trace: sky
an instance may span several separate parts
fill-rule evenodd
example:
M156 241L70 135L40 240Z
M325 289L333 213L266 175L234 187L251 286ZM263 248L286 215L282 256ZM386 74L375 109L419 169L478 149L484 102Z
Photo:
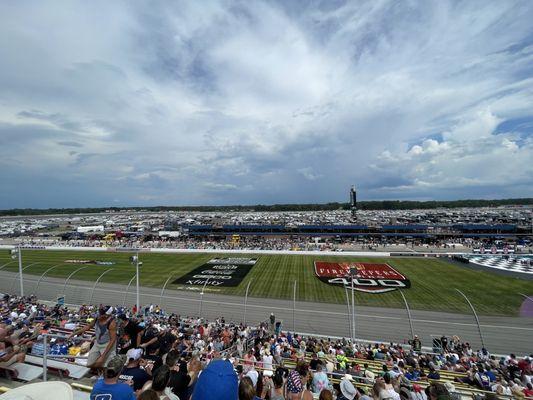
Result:
M348 201L349 186L356 184L359 199L445 199L533 197L533 1L406 1L168 1L146 2L118 1L28 1L0 2L0 208L304 203Z

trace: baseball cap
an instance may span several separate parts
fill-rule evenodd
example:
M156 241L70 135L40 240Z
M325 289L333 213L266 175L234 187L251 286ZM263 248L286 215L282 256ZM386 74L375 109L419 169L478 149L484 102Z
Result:
M115 376L119 374L122 370L126 362L126 356L124 355L115 355L114 357L109 360L106 366L106 371L112 371L114 375Z
M204 371L201 373L198 379L192 396L192 400L209 400L215 398L218 400L238 400L238 381L237 376L230 362L222 360L212 360Z
M129 349L126 354L126 358L129 360L132 359L135 361L140 359L142 355L142 349L136 348L131 348L133 349Z

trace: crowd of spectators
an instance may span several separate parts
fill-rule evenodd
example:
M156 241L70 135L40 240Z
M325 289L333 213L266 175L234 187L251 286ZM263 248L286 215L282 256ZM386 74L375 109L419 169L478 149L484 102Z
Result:
M520 398L533 397L531 357L517 358L514 354L504 357L493 356L485 348L477 351L457 337L439 339L439 352L423 352L421 340L415 336L408 345L352 343L348 340L301 336L282 331L274 316L257 326L245 326L219 318L212 321L166 313L156 305L131 310L120 307L87 305L71 308L61 305L47 305L32 297L23 298L5 295L0 304L3 319L0 325L0 369L25 360L26 354L41 355L45 349L41 338L44 333L62 332L64 337L50 340L46 353L87 357L75 360L92 369L96 377L91 398L187 400L226 399L258 399L283 400L306 399L415 400L453 400L461 398L456 386L481 389L486 400L499 394Z
M508 251L514 253L531 253L533 248L525 246L519 246L513 242L505 243L495 240L477 240L470 238L458 238L443 240L424 241L415 239L392 237L380 240L369 238L325 237L318 239L302 236L284 237L262 236L240 236L238 240L222 237L217 238L181 236L176 238L161 238L153 237L142 239L134 237L125 237L108 241L96 236L92 238L83 239L57 240L33 238L21 238L15 243L31 246L86 247L146 248L163 249L229 250L320 251L400 251L404 250L427 252L478 252L482 250L489 253L493 250Z

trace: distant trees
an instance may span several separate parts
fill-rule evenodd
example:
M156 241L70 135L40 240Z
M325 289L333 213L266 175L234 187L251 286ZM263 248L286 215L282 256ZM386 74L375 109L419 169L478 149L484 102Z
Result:
M290 204L256 205L210 206L174 206L138 207L116 207L80 208L18 209L0 210L0 216L63 214L83 214L126 211L146 211L150 212L167 211L193 211L216 212L243 211L256 211L260 212L273 211L314 211L349 210L349 203L330 202L321 204ZM420 209L479 207L494 207L506 205L533 205L533 198L520 198L516 199L482 200L477 199L444 201L414 201L404 200L362 201L357 204L360 210L397 210Z

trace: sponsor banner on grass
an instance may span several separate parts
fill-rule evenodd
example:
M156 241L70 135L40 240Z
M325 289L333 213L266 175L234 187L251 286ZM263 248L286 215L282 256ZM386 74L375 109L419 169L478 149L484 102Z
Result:
M107 261L87 260L82 260L74 259L64 260L65 263L78 264L86 264L105 265L114 265L115 263L116 262L111 261Z
M369 293L383 293L395 290L408 288L411 286L408 278L388 264L382 263L361 263L363 262L343 263L327 262L315 261L314 266L317 277L322 281L329 284L344 286L351 289L352 285L352 277L349 272L353 267L355 270L355 274L353 278L353 284L354 290Z
M82 248L85 250L95 250L102 249L103 251L112 252L117 252L132 253L136 252L137 253L144 253L151 252L152 248L137 248L117 247L104 247L100 248Z
M231 287L238 286L258 260L254 258L214 258L172 282L178 284L190 286L201 286L205 285L213 287Z

